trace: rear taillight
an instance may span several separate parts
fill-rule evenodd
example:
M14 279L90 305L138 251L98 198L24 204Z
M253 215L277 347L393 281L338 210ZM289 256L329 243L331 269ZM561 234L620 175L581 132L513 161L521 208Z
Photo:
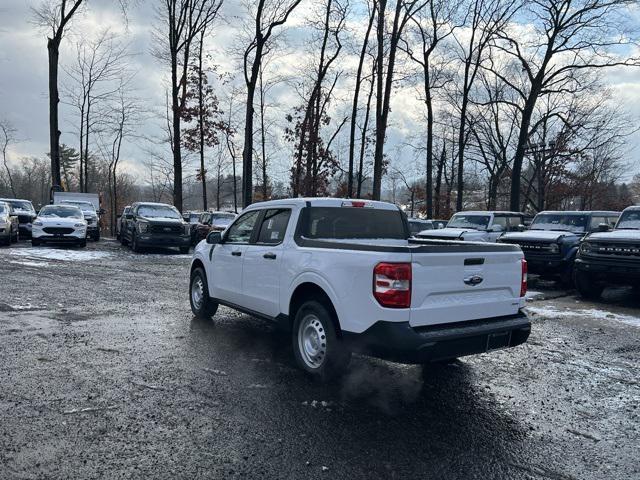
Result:
M521 286L520 297L524 297L526 295L527 291L527 274L528 272L527 261L523 259L521 261Z
M380 263L375 266L373 274L373 292L374 296L383 307L394 308L409 308L411 303L411 291L412 269L410 263Z

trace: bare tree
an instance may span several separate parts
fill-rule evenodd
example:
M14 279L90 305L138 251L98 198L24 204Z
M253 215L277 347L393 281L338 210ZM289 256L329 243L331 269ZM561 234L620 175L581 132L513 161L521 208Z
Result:
M522 169L527 147L532 131L532 121L536 104L541 97L549 93L576 91L580 89L582 73L590 70L610 68L616 66L640 66L640 56L625 56L620 53L625 46L638 46L638 36L634 25L630 25L628 8L638 3L633 0L533 0L526 3L526 12L535 32L530 41L526 39L520 39L516 32L505 32L500 35L501 41L495 43L495 47L513 57L528 81L525 89L513 84L511 79L497 71L501 79L520 94L523 104L517 146L514 158L510 197L511 210L519 208L520 202Z
M127 139L139 137L139 127L142 122L144 113L139 100L131 89L130 83L133 77L124 75L119 85L116 98L112 100L105 119L106 129L101 134L103 142L101 150L108 163L107 167L109 194L111 203L110 207L111 219L111 231L113 235L116 222L116 216L122 206L119 202L118 178L118 165L121 159L122 145Z
M407 38L401 43L401 47L416 64L420 66L423 78L422 87L423 100L427 110L426 155L426 208L427 218L433 218L433 183L434 129L435 118L434 103L434 91L443 87L447 80L444 65L438 65L434 59L436 50L439 44L444 41L452 34L456 28L454 18L457 12L458 5L454 2L450 2L446 0L429 0L427 5L413 14L411 18L412 24L407 33ZM412 48L413 42L420 46L419 50Z
M66 87L66 96L71 98L68 102L76 108L80 116L79 129L79 181L80 191L88 191L89 156L90 150L90 134L94 132L104 115L100 110L102 104L110 99L118 90L118 80L127 68L127 46L120 43L108 29L104 29L92 40L82 35L76 45L76 60L73 65L65 69L72 83Z
M84 0L44 0L39 7L33 9L34 18L38 25L49 30L50 34L47 40L49 72L48 88L49 92L49 120L50 142L51 173L53 185L61 185L60 160L60 149L59 142L61 133L59 129L58 108L59 101L58 82L59 48L68 23L77 12Z
M460 49L463 72L457 99L459 114L458 137L457 191L456 210L459 211L463 209L465 148L469 133L467 129L468 107L473 86L490 50L491 43L499 33L503 31L514 14L517 10L517 0L472 0L467 14L469 34L466 39L454 37Z
M253 142L254 98L260 69L265 55L268 51L268 46L275 29L285 24L295 8L300 4L301 0L257 0L255 10L251 9L250 15L255 25L251 39L243 52L243 65L244 79L247 91L245 117L244 144L242 157L243 161L243 206L245 207L251 204L253 200Z
M348 3L343 4L336 0L326 0L322 20L317 28L320 32L320 43L318 63L314 70L314 76L305 107L301 111L303 115L302 121L294 127L295 133L298 137L293 172L292 187L293 195L297 196L302 190L308 195L317 195L318 189L314 172L319 171L320 163L328 163L332 162L330 153L321 140L320 131L322 124L327 125L330 119L326 111L341 72L336 72L329 87L325 86L325 81L333 64L338 58L342 49L342 42L341 35L344 29L347 16Z
M16 141L16 134L17 130L13 127L11 123L5 120L0 120L0 148L2 149L3 163L6 172L9 185L13 197L17 196L12 176L8 164L8 149L10 145Z
M187 76L189 63L192 57L192 48L203 30L207 29L216 19L224 0L163 0L157 8L160 24L155 31L156 47L153 53L162 60L166 60L170 63L171 79L170 95L172 119L171 123L173 163L173 203L178 210L183 211L183 201L181 135L181 117L185 105L187 93Z
M386 14L387 0L377 0L377 24L376 28L377 40L377 54L376 125L376 140L374 160L373 185L372 197L376 200L380 200L384 157L384 146L386 135L396 57L401 35L409 19L426 5L416 0L396 0L395 11L391 30L389 36L388 47L385 54ZM387 60L385 73L385 59Z
M367 27L360 52L355 82L350 123L349 157L348 172L348 176L347 197L351 198L353 194L355 140L358 112L358 107L360 90L363 78L363 69L369 45L369 38L374 23L376 11L376 4L373 0L372 2L367 2L367 6L369 11Z

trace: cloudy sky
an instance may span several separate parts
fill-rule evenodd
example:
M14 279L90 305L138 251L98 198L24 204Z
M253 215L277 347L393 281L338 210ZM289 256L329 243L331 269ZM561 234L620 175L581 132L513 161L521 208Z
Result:
M20 142L11 147L10 158L13 163L25 156L42 156L48 149L47 57L45 34L31 22L30 6L38 4L37 0L0 0L0 118L8 120L16 127ZM128 11L128 21L126 26L121 14L114 8L115 0L87 0L87 7L71 26L61 52L61 65L70 65L74 58L73 44L80 35L92 35L108 25L112 32L120 34L129 42L132 53L132 66L137 72L135 83L136 94L155 112L161 112L164 107L167 68L151 55L153 26L155 21L153 0L138 0ZM285 113L300 101L295 91L296 79L301 79L308 59L294 52L300 52L306 39L304 17L313 7L312 0L304 0L298 14L292 19L288 52L272 60L269 69L289 78L288 82L276 85L271 92L273 105L270 116L275 120L271 139L280 155L273 161L274 175L284 180L290 162L288 154L292 148L282 140L281 129ZM390 140L388 150L396 156L409 158L411 153L402 151L403 139L420 135L415 122L422 114L416 91L408 87L395 95L392 106ZM219 25L211 46L216 63L220 65L220 71L239 75L240 69L233 47L238 40L238 24L242 22L240 0L226 0L224 8L226 23ZM617 69L607 73L607 81L612 87L616 101L623 105L629 115L640 125L640 69ZM138 141L125 146L124 167L140 175L146 175L141 163L148 154ZM77 148L75 121L72 108L62 105L60 119L62 142ZM625 176L629 179L633 173L640 172L640 134L636 133L630 140L626 160L629 166ZM161 120L150 117L141 129L150 137L161 135ZM343 69L356 59L349 57L343 61ZM349 95L346 81L340 95ZM352 25L352 29L362 28L360 25ZM635 14L640 24L640 12ZM61 70L61 83L65 75Z

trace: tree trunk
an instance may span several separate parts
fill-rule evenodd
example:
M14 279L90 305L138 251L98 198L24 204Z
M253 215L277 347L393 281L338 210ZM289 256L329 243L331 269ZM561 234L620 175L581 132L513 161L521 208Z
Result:
M243 156L242 192L243 200L242 204L244 208L250 205L253 201L253 175L252 171L253 153L253 133L254 99L258 75L262 60L262 55L263 43L259 39L255 51L255 56L252 64L251 73L247 87L247 95L245 117Z
M443 170L446 160L446 149L444 145L437 166L436 178L435 191L435 199L436 203L434 212L435 218L441 218L441 192L442 182Z
M427 108L427 147L426 170L426 213L428 219L432 219L434 211L433 206L433 135L434 115L431 94L428 62L425 62L425 101Z
M58 72L59 50L60 39L56 38L49 38L47 43L49 70L49 121L50 143L51 171L51 177L53 185L61 186L60 157L60 152L59 143L60 133L58 123L58 106L59 102L58 83Z
M182 195L182 172L181 149L181 124L180 115L179 92L179 87L177 84L178 67L177 62L177 52L171 52L172 102L172 114L173 157L174 175L173 198L174 205L181 213L183 208Z
M267 181L267 161L266 157L265 134L264 115L265 111L263 79L262 72L262 68L260 68L259 78L260 84L260 108L261 136L262 174L262 200L266 201L268 196Z
M386 10L387 0L379 0L378 16L377 23L377 53L376 92L376 141L374 159L373 184L372 198L375 200L380 200L381 190L382 164L383 155L384 133L382 128L383 94L383 81L385 25Z
M200 170L202 189L203 211L207 211L208 206L207 201L207 195L206 176L204 152L205 135L204 134L204 111L203 88L203 82L202 78L203 74L202 65L202 60L203 46L205 30L203 29L200 38L198 57L198 96L199 110L198 114L199 130Z
M83 164L84 170L84 185L80 184L80 191L88 192L88 171L89 149L89 134L90 118L90 114L91 102L89 97L87 102L85 116L85 135L84 156L85 156Z
M353 194L354 161L355 139L355 135L358 107L359 95L362 78L362 71L368 43L369 36L372 28L375 16L375 1L372 8L359 59L356 77L353 100L350 128L349 155L347 197L351 198Z

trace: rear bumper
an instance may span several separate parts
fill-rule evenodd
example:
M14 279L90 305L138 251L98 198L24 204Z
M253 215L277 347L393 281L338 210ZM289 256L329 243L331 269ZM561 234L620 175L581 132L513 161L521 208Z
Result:
M343 331L343 337L349 348L356 352L402 363L426 363L482 353L497 349L514 347L523 343L528 339L531 329L531 324L524 312L512 316L426 327L412 328L407 321L399 323L379 321L362 333L358 334Z

